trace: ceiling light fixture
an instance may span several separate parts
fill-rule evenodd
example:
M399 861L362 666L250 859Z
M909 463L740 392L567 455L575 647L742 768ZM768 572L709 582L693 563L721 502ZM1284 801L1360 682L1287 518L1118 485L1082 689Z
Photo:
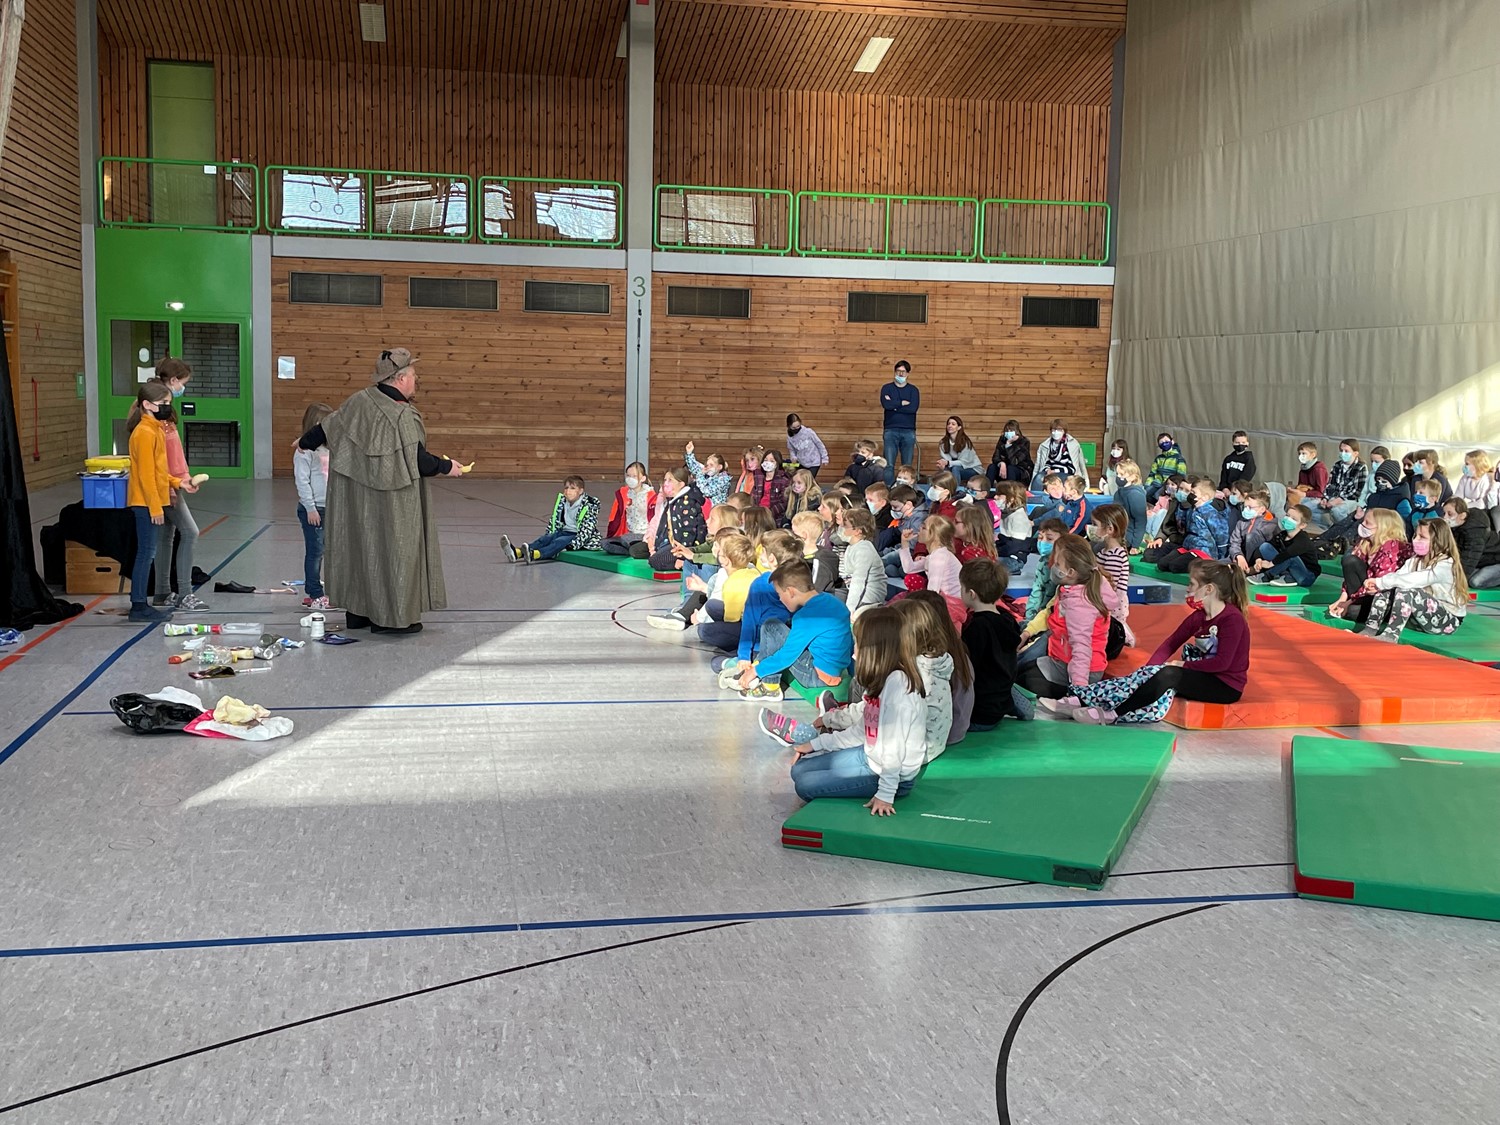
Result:
M386 42L385 8L381 3L359 3L360 30L362 41L382 43Z
M894 42L893 38L881 37L872 37L854 66L854 71L858 73L873 73L879 65Z

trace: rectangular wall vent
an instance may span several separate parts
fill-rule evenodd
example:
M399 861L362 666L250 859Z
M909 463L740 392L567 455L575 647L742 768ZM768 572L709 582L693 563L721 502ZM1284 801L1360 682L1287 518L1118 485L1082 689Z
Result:
M498 307L498 284L495 280L454 278L410 277L409 282L409 306L413 308L440 308L477 311L496 311Z
M1100 302L1098 298L1036 297L1023 297L1021 325L1025 327L1097 328L1099 324Z
M913 294L878 292L849 292L847 320L851 323L902 323L927 324L927 296L923 294Z
M377 274L359 274L292 272L289 279L288 299L290 303L349 305L379 307L382 303L382 276Z
M527 280L524 287L524 309L528 312L550 312L555 313L608 314L610 310L610 286L605 284L533 281Z
M669 284L667 315L672 316L748 319L750 315L750 290L746 288L677 286Z

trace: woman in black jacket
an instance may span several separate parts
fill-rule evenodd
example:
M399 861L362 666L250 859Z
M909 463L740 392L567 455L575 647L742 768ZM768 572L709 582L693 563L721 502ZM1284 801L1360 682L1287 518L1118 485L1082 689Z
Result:
M988 478L993 485L1006 481L1016 481L1029 489L1034 469L1030 440L1025 437L1017 420L1012 419L1007 421L1001 438L997 441L987 473Z

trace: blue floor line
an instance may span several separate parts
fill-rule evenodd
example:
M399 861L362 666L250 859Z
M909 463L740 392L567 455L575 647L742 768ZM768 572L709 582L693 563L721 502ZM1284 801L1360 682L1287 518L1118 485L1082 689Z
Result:
M457 709L527 707L578 707L737 703L744 702L736 695L725 695L719 697L675 699L567 700L447 702L352 705L302 705L270 707L275 713L292 712L333 712L377 710ZM113 714L107 710L76 710L67 712L65 717L96 716Z
M1094 897L1033 902L996 902L961 904L881 905L783 910L628 917L443 927L436 927L169 941L3 949L0 956L7 959L311 943L574 930L796 919L978 913L1086 908L1264 902L1297 899L1296 893L1278 893L1112 899Z
M144 627L127 640L123 642L86 676L80 683L7 745L0 753L1 766L93 684L131 648L157 629L155 623ZM209 574L210 580L216 575L273 525L268 522L248 538ZM107 711L102 714L113 714Z

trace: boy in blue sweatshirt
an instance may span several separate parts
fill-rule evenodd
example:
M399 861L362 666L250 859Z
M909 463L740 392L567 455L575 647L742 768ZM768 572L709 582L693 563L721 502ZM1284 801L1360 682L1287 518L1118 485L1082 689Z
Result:
M783 608L792 616L790 626L779 619L767 621L762 629L759 660L740 668L736 683L741 698L758 702L777 702L782 699L781 676L788 671L803 687L830 688L840 683L852 664L853 641L850 611L835 595L815 591L810 567L801 560L780 565L769 577Z
M1064 480L1059 474L1048 474L1043 481L1044 498L1038 502L1036 506L1029 508L1029 514L1034 526L1051 517L1062 520L1065 530L1076 516L1076 511L1069 513L1067 502L1064 496Z
M750 583L742 616L739 644L735 656L714 658L711 664L714 672L721 674L721 686L728 687L741 665L747 663L762 644L761 630L770 621L787 622L789 614L771 581L771 573L785 564L803 559L803 543L789 531L778 529L764 534L757 550L756 565L762 572Z

